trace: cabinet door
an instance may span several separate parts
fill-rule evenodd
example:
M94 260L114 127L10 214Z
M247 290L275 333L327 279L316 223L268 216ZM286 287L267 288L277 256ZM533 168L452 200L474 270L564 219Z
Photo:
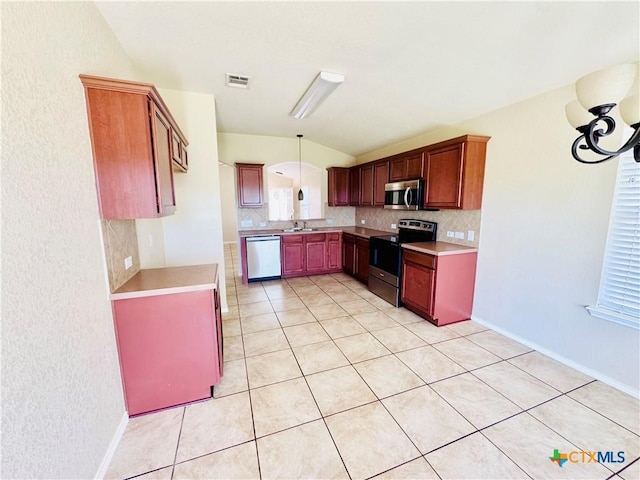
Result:
M413 154L406 157L406 173L407 179L413 179L422 178L424 175L424 152L419 152L414 154Z
M365 165L361 167L361 205L365 206L369 206L373 205L373 180L374 182L373 173L373 165Z
M342 267L345 273L353 276L355 272L355 237L351 235L347 234L343 234L342 262Z
M305 243L306 265L306 271L310 273L315 273L327 271L327 253L326 234L311 234L306 236Z
M219 371L220 379L223 375L224 353L224 343L222 326L222 322L221 305L219 295L219 291L217 288L214 292L214 304L215 314L216 332L217 354L216 359Z
M424 207L461 208L462 172L463 148L461 143L438 150L435 150L427 153L427 171L424 196Z
M352 167L350 170L350 177L349 200L349 205L353 206L357 206L361 205L361 171L360 167Z
M347 168L332 167L328 169L328 206L348 206L349 204L350 189L349 176L349 169Z
M330 270L340 270L342 264L341 260L342 258L341 251L342 253L341 237L341 233L332 233L327 235L327 268Z
M172 140L171 129L169 122L155 106L152 102L150 103L153 114L153 134L154 160L156 168L157 193L158 211L159 215L165 215L175 213L175 201L172 170L171 144Z
M303 239L302 235L288 235L282 237L282 242L281 246L282 254L282 277L305 273L305 252Z
M433 312L434 278L435 274L435 270L409 261L405 259L402 264L401 298L403 303L412 310L416 310L419 313L428 316L432 316Z
M237 184L238 206L244 208L261 207L263 204L263 164L242 164L236 163L237 177Z
M389 161L383 161L375 164L374 169L374 195L373 202L374 206L384 206L385 200L385 184L388 183L389 177Z
M366 284L368 284L369 268L369 256L370 250L368 245L368 241L356 237L355 256L355 275L357 279Z

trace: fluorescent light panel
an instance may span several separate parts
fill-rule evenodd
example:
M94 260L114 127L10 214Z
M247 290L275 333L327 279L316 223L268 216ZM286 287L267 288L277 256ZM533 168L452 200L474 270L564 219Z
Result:
M343 74L327 72L320 72L290 113L291 116L300 119L310 116L327 97L343 82L345 78Z

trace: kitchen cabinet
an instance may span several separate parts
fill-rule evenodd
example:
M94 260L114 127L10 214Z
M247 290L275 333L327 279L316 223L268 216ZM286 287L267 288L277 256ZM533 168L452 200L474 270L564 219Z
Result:
M389 179L389 160L376 162L374 165L374 184L373 205L383 207L385 202L385 186Z
M282 278L300 276L333 273L341 271L340 255L342 240L342 232L330 232L326 233L310 232L311 233L292 234L282 235L281 240Z
M182 140L178 134L174 131L172 131L172 160L173 172L186 173L188 169L188 157L186 144Z
M217 266L197 266L142 270L122 287L112 294L114 322L126 408L129 416L149 412L211 397L215 385L219 384L223 373L223 345L221 309L217 284ZM188 285L184 280L194 276L204 278L209 285ZM142 291L127 290L130 283L136 283L142 287ZM153 284L161 284L156 290Z
M328 206L348 206L350 200L349 193L350 195L349 168L335 167L327 168L328 174Z
M305 254L304 235L300 234L301 235L283 235L281 239L282 263L282 277L300 276L306 273L305 260Z
M360 195L361 185L360 187L361 179L361 166L350 167L349 205L353 206L357 206L361 205L361 199Z
M86 75L79 75L84 87L92 147L97 190L101 219L114 219L155 218L173 214L176 208L173 178L174 157L183 158L186 166L186 151L187 141L153 84L133 82ZM174 142L178 144L178 152L174 152ZM185 153L182 157L180 150L183 146Z
M326 234L322 233L318 234L308 234L304 235L306 270L307 274L323 273L327 270L328 258L327 241Z
M407 152L392 157L389 161L389 181L393 182L405 180L411 180L421 178L424 176L424 149Z
M360 205L365 206L373 206L374 178L374 171L373 164L362 164L361 167L360 197L361 200Z
M335 232L327 234L327 267L329 271L333 271L338 272L342 269L341 255L342 249L342 233L338 232Z
M264 164L235 163L237 182L237 191L238 207L243 208L255 208L262 207L264 202L263 195L263 170Z
M369 274L369 252L370 252L368 239L364 239L356 236L355 243L355 250L354 254L355 260L355 269L354 274L357 279L366 284L368 284Z
M481 208L485 165L486 147L489 137L468 135L427 147L426 154L425 184L423 204L423 208L439 208L477 210Z
M448 255L432 255L409 250L403 247L401 285L401 298L406 308L414 312L438 326L465 320L471 317L475 279L477 252L460 253Z
M369 269L369 240L361 237L345 233L343 233L342 260L343 271L364 283L368 285Z
M344 272L351 276L355 276L355 236L347 233L343 233L342 267Z

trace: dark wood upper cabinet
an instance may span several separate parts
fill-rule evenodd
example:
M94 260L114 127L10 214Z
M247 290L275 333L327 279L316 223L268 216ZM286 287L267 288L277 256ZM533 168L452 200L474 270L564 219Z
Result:
M361 179L360 188L361 206L373 206L374 179L374 172L373 165L370 163L361 165Z
M389 177L390 182L423 178L424 174L424 149L420 149L419 151L413 151L400 154L390 158Z
M327 168L328 174L328 206L348 206L350 198L349 168L335 167Z
M263 168L264 164L235 163L237 179L237 190L238 206L242 208L254 208L263 206Z
M172 166L175 160L174 142L178 144L178 159L183 145L186 153L187 141L155 87L151 84L84 75L80 75L85 91L89 127L93 153L97 190L101 219L122 219L155 218L173 214L176 208Z
M373 206L384 206L385 196L385 185L389 180L389 160L376 162L374 165L374 185Z
M426 156L425 186L423 208L439 208L477 210L481 208L484 177L486 150L486 145L490 137L468 135L427 147Z
M361 205L361 166L355 166L350 168L350 177L349 200L349 205L353 206L357 206Z

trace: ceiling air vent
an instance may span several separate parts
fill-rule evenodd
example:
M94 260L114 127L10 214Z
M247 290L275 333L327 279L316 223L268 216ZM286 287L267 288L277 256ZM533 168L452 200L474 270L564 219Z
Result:
M250 76L227 73L226 74L226 86L230 87L247 89L249 85Z

